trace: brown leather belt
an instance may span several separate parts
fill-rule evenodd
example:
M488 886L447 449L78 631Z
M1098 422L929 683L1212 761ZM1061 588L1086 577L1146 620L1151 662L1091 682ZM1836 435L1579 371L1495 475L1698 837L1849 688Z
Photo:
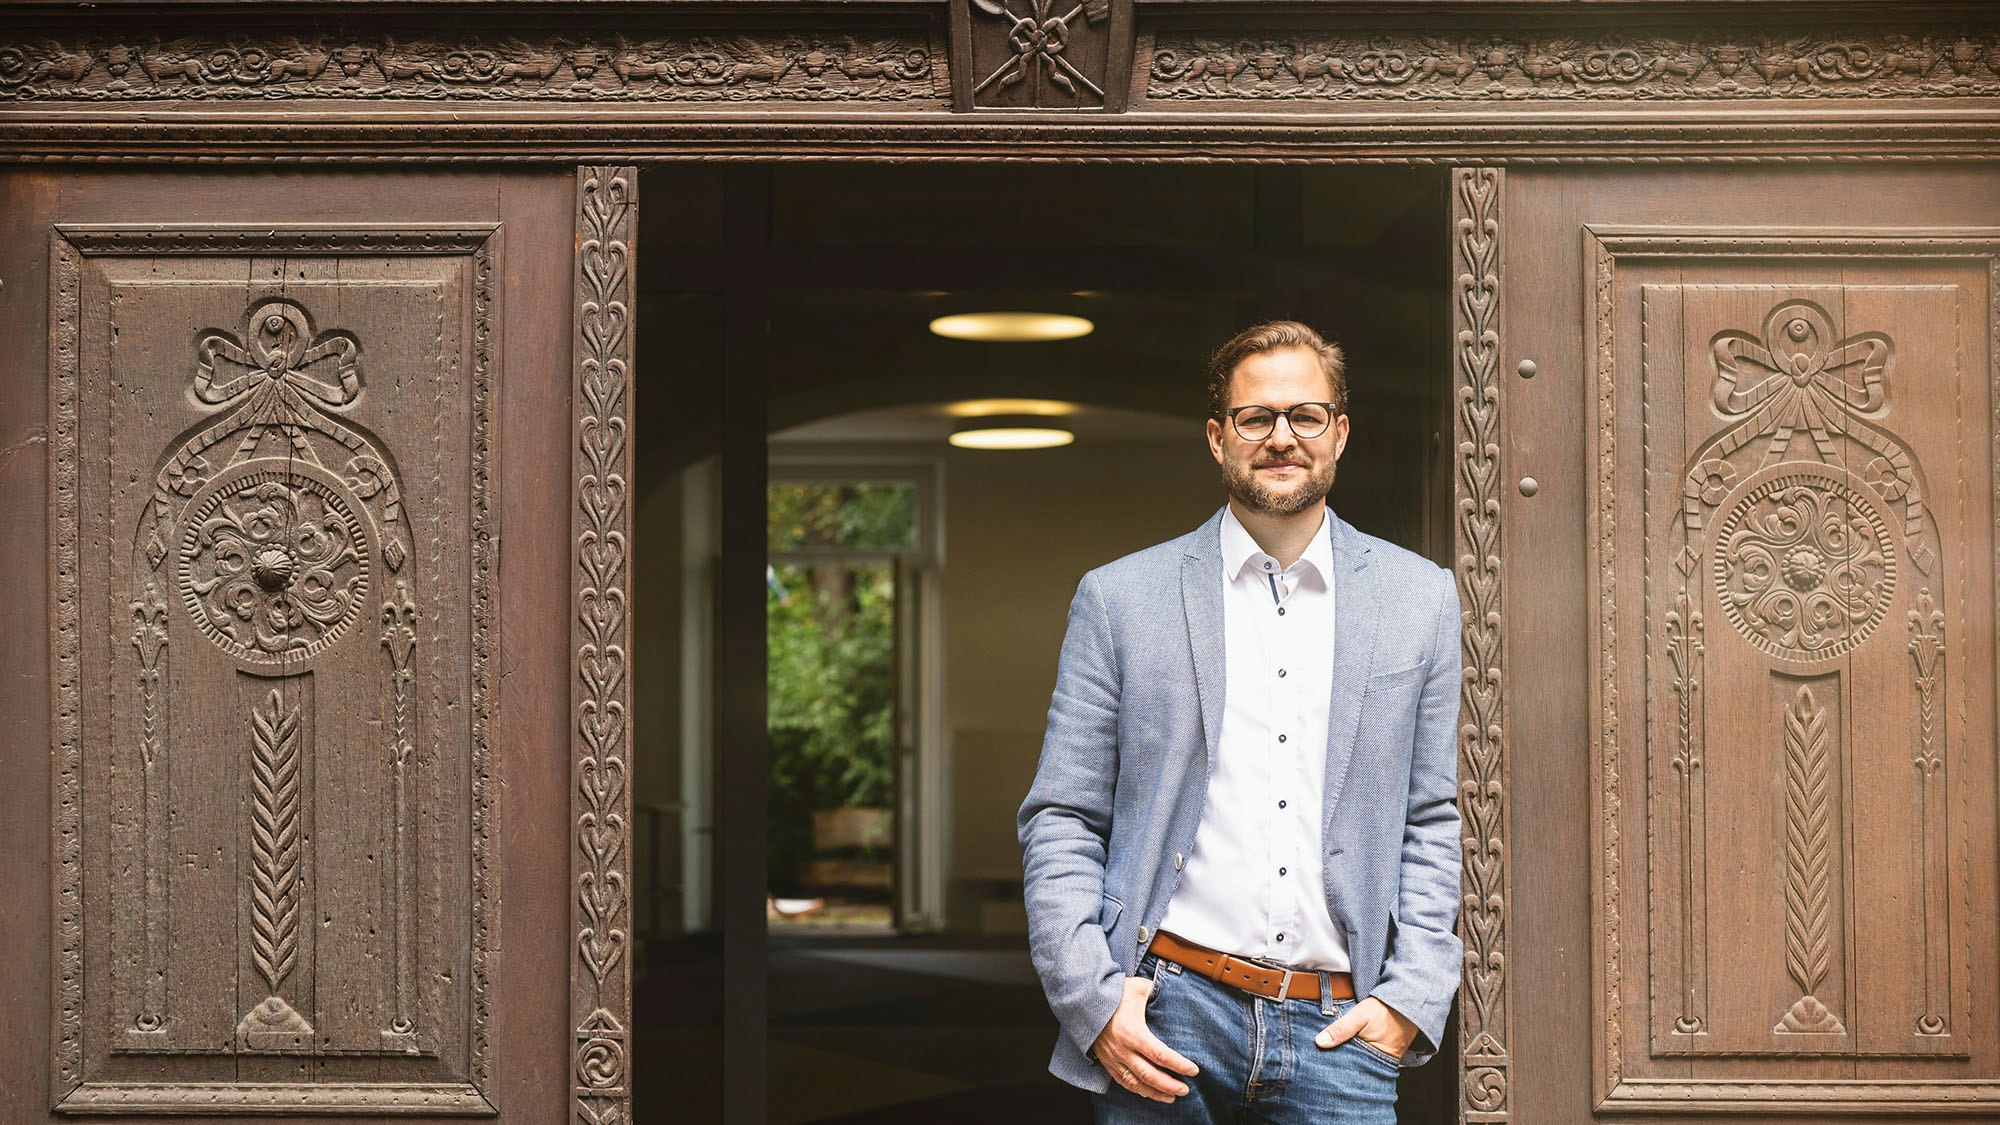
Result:
M1165 931L1156 934L1148 950L1164 959L1192 970L1212 980L1272 999L1320 999L1320 971L1309 969L1292 970L1272 967L1262 963L1229 955L1185 941ZM1331 973L1331 999L1349 999L1355 995L1351 974Z

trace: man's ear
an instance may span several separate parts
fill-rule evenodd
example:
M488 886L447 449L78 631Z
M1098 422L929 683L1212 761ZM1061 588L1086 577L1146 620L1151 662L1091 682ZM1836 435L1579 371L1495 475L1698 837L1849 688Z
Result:
M1207 420L1205 428L1209 447L1212 455L1218 465L1224 464L1222 423L1212 417Z
M1341 413L1335 420L1335 453L1334 458L1337 463L1342 455L1350 433L1350 419L1346 413Z

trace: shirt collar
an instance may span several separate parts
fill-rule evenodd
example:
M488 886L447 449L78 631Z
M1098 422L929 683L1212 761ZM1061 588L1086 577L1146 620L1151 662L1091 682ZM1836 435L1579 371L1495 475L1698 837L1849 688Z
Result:
M1233 508L1225 506L1220 526L1220 544L1224 573L1230 581L1235 581L1250 562L1269 558L1234 514ZM1322 520L1296 565L1303 564L1310 568L1329 586L1333 569L1330 510L1321 506Z

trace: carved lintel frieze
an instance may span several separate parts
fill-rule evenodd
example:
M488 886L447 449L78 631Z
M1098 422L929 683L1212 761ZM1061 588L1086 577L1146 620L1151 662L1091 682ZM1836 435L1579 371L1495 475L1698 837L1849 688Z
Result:
M0 100L91 101L326 99L349 100L738 102L944 101L942 67L928 31L920 28L853 33L830 29L727 32L646 37L521 29L503 34L422 35L401 39L381 33L190 33L131 39L93 34L46 36L0 45Z
M1148 100L1381 100L1396 101L1632 99L1641 100L1958 98L2000 95L2000 33L1989 27L1889 31L1878 27L1825 27L1793 32L1625 28L1486 29L1461 35L1437 34L1434 29L1304 30L1291 34L1222 35L1205 29L1162 28L1140 49Z

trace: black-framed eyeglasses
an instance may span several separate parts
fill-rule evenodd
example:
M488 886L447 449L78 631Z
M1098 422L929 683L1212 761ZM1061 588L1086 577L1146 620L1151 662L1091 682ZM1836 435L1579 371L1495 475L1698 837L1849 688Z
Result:
M1222 413L1245 441L1263 441L1273 433L1278 418L1284 417L1294 436L1303 439L1313 439L1325 433L1334 417L1340 412L1336 404L1329 402L1302 402L1281 411L1258 403L1226 409Z

